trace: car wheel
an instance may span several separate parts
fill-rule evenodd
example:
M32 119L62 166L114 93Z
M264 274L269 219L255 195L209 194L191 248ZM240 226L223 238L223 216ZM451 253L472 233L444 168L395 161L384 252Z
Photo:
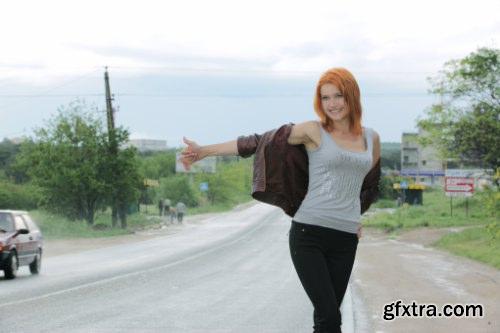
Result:
M4 270L5 278L8 279L14 279L17 275L17 273L19 265L17 255L15 252L12 252L9 257L7 265Z
M34 260L29 266L29 267L31 274L39 274L41 269L41 267L42 255L40 250L38 250L38 252Z

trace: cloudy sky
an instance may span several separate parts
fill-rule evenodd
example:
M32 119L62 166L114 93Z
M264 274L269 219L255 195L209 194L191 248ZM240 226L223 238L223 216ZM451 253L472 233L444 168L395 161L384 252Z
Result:
M347 67L357 78L361 87L365 126L375 128L385 142L399 142L403 131L415 131L415 120L437 99L427 93L429 85L425 78L435 75L447 60L463 57L481 47L499 47L500 29L500 2L496 0L478 0L471 2L445 1L340 1L336 0L282 1L265 0L243 1L234 0L134 1L20 1L3 2L0 14L0 138L31 135L33 128L42 126L61 107L80 97L102 114L105 107L103 74L105 65L109 67L117 124L129 129L133 137L163 139L171 146L179 146L184 135L206 144L233 139L238 135L264 131L288 122L301 122L315 118L312 106L313 91L319 75L330 67Z

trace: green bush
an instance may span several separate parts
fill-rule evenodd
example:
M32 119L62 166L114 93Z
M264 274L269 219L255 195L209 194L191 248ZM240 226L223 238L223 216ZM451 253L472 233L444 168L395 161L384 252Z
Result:
M401 177L397 176L382 176L380 180L379 187L380 194L379 197L381 199L393 199L393 200L397 199L398 195L398 191L393 189L393 184L395 183L399 183L401 179Z
M14 184L4 180L0 180L0 209L9 209L30 210L38 207L39 201L40 203L42 197L41 190L37 187L33 185L29 184L21 184L23 185Z
M371 206L374 208L397 208L397 205L396 200L392 199L379 199Z
M485 210L489 216L495 217L498 211L500 211L500 193L497 187L490 186L492 187L486 187L482 192L478 192L475 196L482 202Z
M252 161L248 159L246 160L219 160L217 166L217 173L213 174L198 174L195 178L196 189L199 189L200 183L204 182L208 183L209 190L205 193L199 192L200 197L204 199L212 205L232 205L244 202L251 199L252 170Z
M188 175L181 174L177 174L172 176L160 179L160 186L157 191L158 198L170 199L173 206L180 201L181 201L188 206L192 207L198 205L198 198L194 189L190 182Z

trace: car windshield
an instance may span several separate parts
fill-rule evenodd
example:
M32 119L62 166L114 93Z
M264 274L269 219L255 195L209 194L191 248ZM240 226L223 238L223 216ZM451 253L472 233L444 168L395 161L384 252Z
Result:
M12 220L11 214L7 213L4 213L0 212L0 232L7 232L14 231L14 224Z

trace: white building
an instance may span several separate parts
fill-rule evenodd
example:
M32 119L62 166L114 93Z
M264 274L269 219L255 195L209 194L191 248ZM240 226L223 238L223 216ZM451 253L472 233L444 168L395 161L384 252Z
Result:
M434 185L443 184L445 173L445 162L439 158L437 151L433 146L423 146L418 143L418 138L423 135L426 135L421 131L418 133L402 133L401 156L401 175L413 178L415 182L428 185Z
M18 145L26 141L27 140L26 137L18 137L14 138L6 139L9 141L13 144Z
M167 141L165 140L142 139L133 139L128 141L129 142L124 145L124 147L130 147L132 146L137 148L139 152L156 151L165 151L168 149L167 146Z

